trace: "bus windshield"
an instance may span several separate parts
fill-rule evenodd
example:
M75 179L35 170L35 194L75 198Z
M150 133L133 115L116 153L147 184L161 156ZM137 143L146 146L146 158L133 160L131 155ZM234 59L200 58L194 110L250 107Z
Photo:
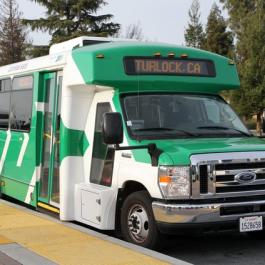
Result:
M133 138L142 139L151 139L193 137L242 137L252 136L251 134L232 109L221 97L214 95L175 94L150 94L124 95L122 101L125 114L126 123L129 133Z

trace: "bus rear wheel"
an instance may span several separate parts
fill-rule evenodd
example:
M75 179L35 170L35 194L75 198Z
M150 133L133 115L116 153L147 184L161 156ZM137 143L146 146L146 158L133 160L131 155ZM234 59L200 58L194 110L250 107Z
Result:
M139 191L131 194L126 198L122 207L121 212L121 231L124 238L126 240L137 245L153 249L157 247L159 240L160 235L157 229L152 210L151 206L152 202L150 197L147 191Z

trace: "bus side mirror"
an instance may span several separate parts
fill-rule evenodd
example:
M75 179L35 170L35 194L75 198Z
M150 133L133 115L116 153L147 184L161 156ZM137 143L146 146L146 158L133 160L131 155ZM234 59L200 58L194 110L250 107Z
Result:
M123 141L123 127L121 114L117 112L112 112L108 113L105 113L103 116L103 126L102 124L103 140L105 144L107 144L111 145L112 144L118 145L122 143Z

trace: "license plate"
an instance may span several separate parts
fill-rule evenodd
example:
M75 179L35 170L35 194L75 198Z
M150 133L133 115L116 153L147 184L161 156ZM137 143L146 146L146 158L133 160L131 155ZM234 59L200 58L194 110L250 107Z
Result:
M250 216L252 217L248 217L240 218L240 232L244 232L255 231L263 230L263 221L262 216Z

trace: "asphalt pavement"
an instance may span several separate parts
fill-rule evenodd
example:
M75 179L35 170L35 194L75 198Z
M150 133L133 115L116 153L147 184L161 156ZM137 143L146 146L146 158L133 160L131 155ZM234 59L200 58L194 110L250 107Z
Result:
M265 239L258 239L246 234L242 234L233 232L218 232L214 233L202 234L191 236L175 236L169 239L168 238L167 246L159 252L185 261L197 265L216 265L223 264L228 265L232 264L249 265L265 265Z

